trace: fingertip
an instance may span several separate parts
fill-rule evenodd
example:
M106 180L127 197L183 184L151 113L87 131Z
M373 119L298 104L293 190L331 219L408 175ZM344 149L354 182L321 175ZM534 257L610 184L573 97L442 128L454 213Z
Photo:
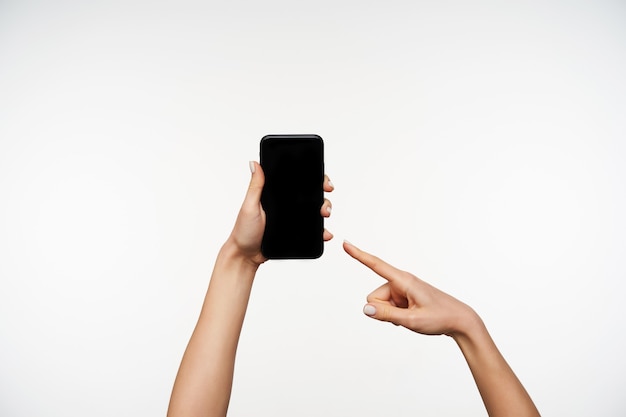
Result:
M331 202L327 199L325 199L320 211L320 212L322 216L327 218L328 216L329 218L332 213L332 206Z
M324 180L324 191L327 192L331 192L335 189L334 185L327 175L325 175Z
M344 248L348 254L350 254L352 257L357 258L357 257L361 251L358 247L351 242L345 239L344 240Z
M261 166L258 162L254 161L249 161L249 167L251 174L248 190L244 204L252 205L256 205L260 200L265 181L265 177Z
M366 315L371 317L375 315L377 310L375 306L371 304L366 304L363 309L363 313Z
M250 169L252 176L252 180L259 183L259 184L264 185L265 179L265 177L263 169L261 165L256 161L250 161L249 166L250 164Z
M262 167L260 163L254 160L250 160L252 161L249 161L249 168L251 173L254 177L255 172L257 174L263 174L264 177L264 172Z

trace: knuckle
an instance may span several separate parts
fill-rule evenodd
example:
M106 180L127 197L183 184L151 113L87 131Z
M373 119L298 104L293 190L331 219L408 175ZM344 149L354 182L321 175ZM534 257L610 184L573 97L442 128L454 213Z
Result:
M410 328L415 329L422 329L423 325L423 320L421 316L415 312L413 312L408 316L407 321Z
M381 307L379 316L380 320L387 321L389 321L390 316L389 311L389 307L386 305L385 305Z
M368 260L369 266L372 268L370 269L377 270L380 265L380 260L377 258L373 256L371 256Z
M401 271L400 274L404 279L411 280L415 279L416 277L412 274L406 271Z

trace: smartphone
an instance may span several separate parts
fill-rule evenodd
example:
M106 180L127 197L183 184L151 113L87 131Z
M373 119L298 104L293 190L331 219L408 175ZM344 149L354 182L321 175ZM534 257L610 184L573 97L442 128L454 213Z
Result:
M269 259L318 259L323 253L323 236L324 222L320 211L324 200L323 188L324 174L324 149L322 137L316 135L267 135L260 140L260 163L265 174L265 183L261 198L261 203L266 215L266 225L261 247L263 255Z

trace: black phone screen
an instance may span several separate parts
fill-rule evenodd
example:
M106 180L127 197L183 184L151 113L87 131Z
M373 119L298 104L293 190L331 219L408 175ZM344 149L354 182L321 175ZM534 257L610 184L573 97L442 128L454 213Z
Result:
M261 248L263 255L269 259L311 259L320 257L323 252L323 218L320 212L323 201L324 163L322 138L316 135L268 135L261 140L260 151L260 163L265 174L265 183L262 194L261 203L266 214L266 225Z

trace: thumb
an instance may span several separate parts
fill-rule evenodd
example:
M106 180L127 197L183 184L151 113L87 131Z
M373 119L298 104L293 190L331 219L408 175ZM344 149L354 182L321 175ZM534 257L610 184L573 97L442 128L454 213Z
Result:
M405 321L405 309L399 308L386 303L370 302L364 306L363 311L366 315L373 318L381 321L390 322L397 325L402 325Z
M252 174L247 193L244 201L244 205L257 206L260 201L265 179L264 173L259 163L250 160L249 165L251 173Z

